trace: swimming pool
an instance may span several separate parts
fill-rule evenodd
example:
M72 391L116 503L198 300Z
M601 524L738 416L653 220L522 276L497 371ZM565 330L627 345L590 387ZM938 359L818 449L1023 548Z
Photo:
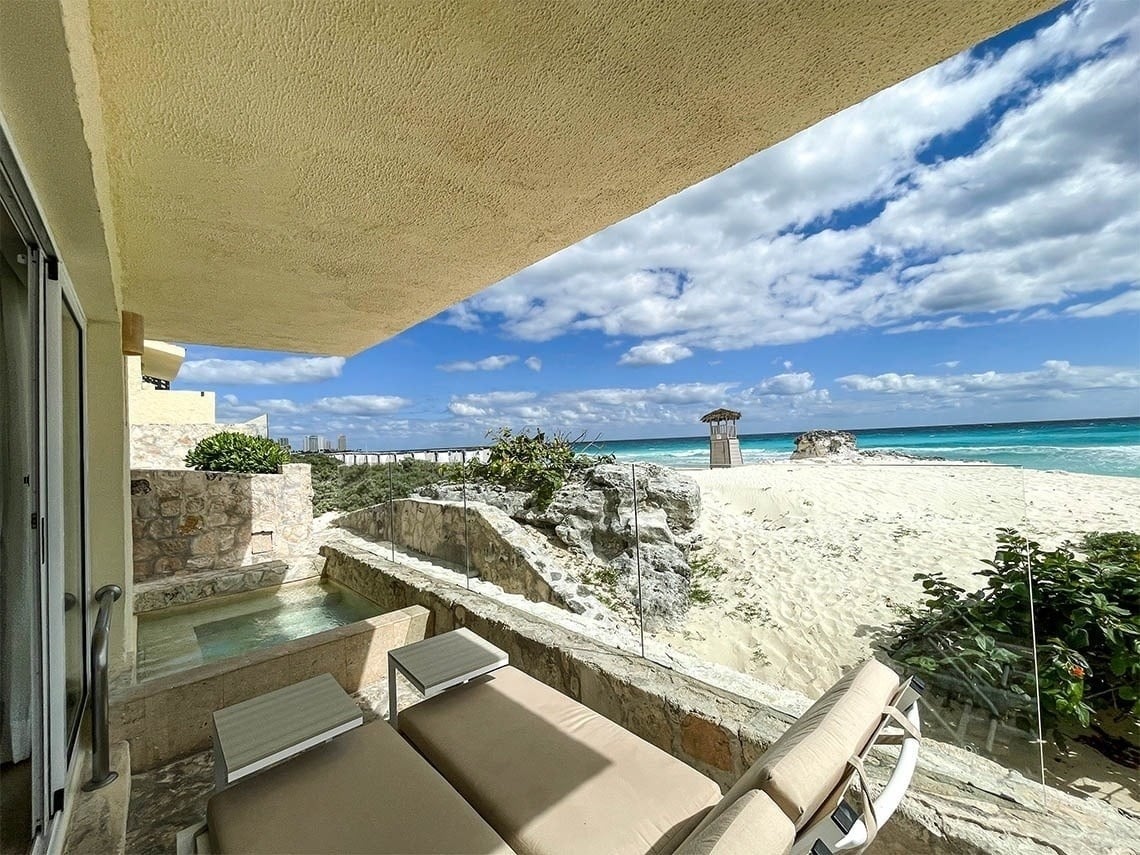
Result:
M139 615L138 622L136 680L140 682L304 637L380 614L381 607L347 588L328 580L295 583L269 589L215 598L190 605Z

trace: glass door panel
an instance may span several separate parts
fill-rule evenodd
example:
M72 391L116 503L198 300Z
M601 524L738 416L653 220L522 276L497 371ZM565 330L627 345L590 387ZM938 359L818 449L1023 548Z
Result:
M63 542L63 595L61 605L64 618L65 717L69 750L73 746L86 693L86 659L85 655L86 621L84 503L82 327L65 300L62 304L60 350L62 366L61 378L62 406L61 410L62 450L61 464L63 517L58 532Z
M0 203L0 852L26 853L43 818L43 761L39 602L40 570L37 529L31 525L36 506L35 408L36 404L36 343L33 324L38 265L32 249L4 205Z

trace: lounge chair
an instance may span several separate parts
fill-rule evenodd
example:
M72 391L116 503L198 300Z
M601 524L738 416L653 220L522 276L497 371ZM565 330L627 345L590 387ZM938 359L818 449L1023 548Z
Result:
M687 765L553 689L509 667L401 711L399 723L406 742L384 723L370 724L211 797L207 819L212 850L219 853L259 852L414 853L468 852L555 855L562 853L676 853L680 855L715 855L857 851L865 847L891 815L910 781L918 749L917 693L888 667L871 660L846 675L789 728L722 798L718 786ZM890 783L874 801L862 777L862 760L876 743L901 740L903 747ZM849 802L852 790L860 796L854 807Z

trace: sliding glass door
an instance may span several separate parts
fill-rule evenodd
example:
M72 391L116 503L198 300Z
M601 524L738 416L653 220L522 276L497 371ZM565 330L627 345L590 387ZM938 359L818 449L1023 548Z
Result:
M85 318L61 265L45 250L51 242L12 166L10 150L0 144L0 797L0 852L37 853L46 847L65 804L68 780L78 761L78 735L86 706L89 605L86 488Z

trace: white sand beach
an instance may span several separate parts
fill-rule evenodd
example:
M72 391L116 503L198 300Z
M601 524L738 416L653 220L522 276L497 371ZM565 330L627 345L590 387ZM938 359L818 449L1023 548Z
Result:
M870 655L874 631L896 620L895 606L919 602L922 588L912 578L916 572L940 571L962 587L980 587L981 558L992 558L997 528L1014 527L1050 548L1089 531L1134 530L1140 520L1140 478L1083 475L968 464L803 462L689 472L702 488L701 555L725 571L717 578L707 573L698 583L712 595L710 603L693 606L682 626L657 636L678 648L786 688L817 696L847 668ZM1125 793L1122 804L1135 801Z

